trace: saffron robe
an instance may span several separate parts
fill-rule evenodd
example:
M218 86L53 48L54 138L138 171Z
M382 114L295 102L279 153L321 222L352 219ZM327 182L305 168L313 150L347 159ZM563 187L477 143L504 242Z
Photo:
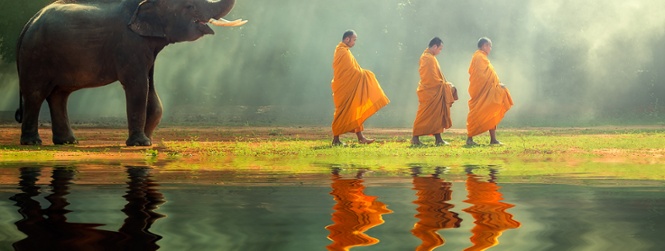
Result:
M510 109L513 104L512 98L507 88L501 86L500 81L496 73L485 52L477 50L474 54L468 71L470 75L469 79L470 83L468 88L470 99L468 102L469 112L467 119L467 131L469 138L492 129L495 129L503 118L506 112Z
M450 108L454 101L452 93L452 85L446 81L442 73L437 59L426 49L421 56L419 69L420 81L417 89L417 93L419 101L419 105L413 128L413 136L418 136L435 134L439 134L452 126Z
M363 130L363 125L364 121L390 102L384 93L377 80L373 72L361 68L352 54L349 47L341 41L337 46L334 54L333 65L333 79L331 83L333 99L335 107L334 118L332 124L333 135L337 136L349 132L359 132Z

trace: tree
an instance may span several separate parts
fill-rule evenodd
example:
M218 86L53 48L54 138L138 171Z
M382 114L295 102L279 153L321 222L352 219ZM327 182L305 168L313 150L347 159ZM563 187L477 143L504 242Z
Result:
M54 1L52 0L4 0L0 2L0 16L3 16L0 20L0 58L6 62L14 62L16 55L16 46L21 30L30 18L38 11L45 6Z

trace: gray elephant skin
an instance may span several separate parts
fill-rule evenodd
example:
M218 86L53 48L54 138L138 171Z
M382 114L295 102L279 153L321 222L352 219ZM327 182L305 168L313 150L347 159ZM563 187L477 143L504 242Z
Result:
M127 146L148 146L152 144L150 137L162 118L162 105L155 88L153 75L156 57L164 47L172 43L196 40L205 35L214 33L207 23L210 18L218 19L228 14L233 7L235 0L61 0L48 5L33 16L24 27L20 36L17 49L17 68L19 76L21 100L15 119L22 124L20 144L25 145L40 145L42 141L38 132L38 118L41 105L46 99L50 110L54 144L78 144L70 125L67 110L67 101L70 94L78 89L104 86L117 81L124 87L129 136L126 142Z

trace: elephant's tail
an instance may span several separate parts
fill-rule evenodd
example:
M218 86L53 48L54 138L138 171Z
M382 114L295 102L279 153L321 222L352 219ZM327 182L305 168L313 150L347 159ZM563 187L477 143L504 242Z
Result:
M23 113L23 102L21 89L20 84L21 80L20 57L21 47L25 34L27 30L32 24L36 18L44 10L42 9L30 18L30 20L24 25L17 41L16 54L17 71L19 76L19 107L15 114L15 119L18 123L22 123Z
M15 115L15 119L18 123L22 123L23 109L22 94L20 90L19 92L19 107L16 111Z

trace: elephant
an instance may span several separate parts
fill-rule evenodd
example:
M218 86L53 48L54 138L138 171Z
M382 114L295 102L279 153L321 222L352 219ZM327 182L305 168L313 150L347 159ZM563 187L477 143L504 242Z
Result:
M222 26L237 26L245 23L238 20L230 22L222 18L229 13L235 4L235 0L58 0L37 12L24 27L20 35L17 48L17 67L20 89L19 109L15 112L17 122L22 123L20 145L42 145L38 130L38 117L42 103L46 99L50 111L54 144L78 144L70 125L67 110L67 101L70 94L78 89L104 86L119 81L125 91L127 120L129 134L126 146L152 146L151 136L162 118L162 105L154 84L154 66L157 54L169 44L196 40L205 35L215 33L206 23Z

